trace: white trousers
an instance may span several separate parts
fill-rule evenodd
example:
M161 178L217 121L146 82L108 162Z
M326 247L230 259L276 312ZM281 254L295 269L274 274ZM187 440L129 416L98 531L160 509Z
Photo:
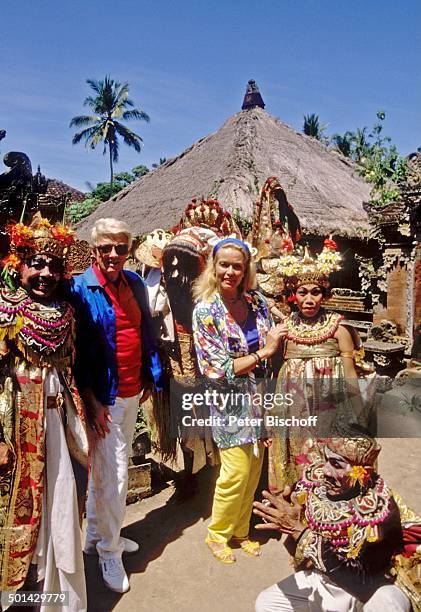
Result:
M405 594L397 587L393 585L386 585L379 588L367 603L363 604L357 599L333 583L326 577L316 572L304 571L299 571L277 584L273 585L259 594L255 606L256 612L380 612L410 612L411 604Z
M139 394L129 398L116 397L115 406L108 406L112 421L108 426L110 431L105 437L97 440L93 454L87 506L87 524L86 546L96 545L99 556L105 559L122 556L123 548L119 541L121 529L125 513L128 482L128 467L139 404Z

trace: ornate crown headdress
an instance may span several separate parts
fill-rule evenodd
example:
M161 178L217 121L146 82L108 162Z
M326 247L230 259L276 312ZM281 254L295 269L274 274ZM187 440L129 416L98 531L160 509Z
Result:
M297 287L303 284L310 283L321 285L327 285L330 273L341 269L341 257L337 250L337 245L330 237L324 241L323 250L314 258L310 253L306 246L302 255L293 252L292 245L288 245L284 252L280 257L277 264L277 273L284 278L285 287L290 290L294 291Z
M42 217L39 211L34 216L30 224L26 225L21 222L10 225L6 228L10 238L10 245L9 254L2 262L3 266L2 275L6 283L10 286L14 285L16 280L18 267L26 258L41 253L56 257L63 260L66 269L66 256L70 248L75 242L75 232L68 226L60 224L53 225L46 219Z
M180 222L179 229L191 227L207 227L213 230L219 236L228 236L233 235L237 237L241 237L241 233L230 212L223 209L218 200L206 200L202 199L198 201L196 198L193 198L184 211Z

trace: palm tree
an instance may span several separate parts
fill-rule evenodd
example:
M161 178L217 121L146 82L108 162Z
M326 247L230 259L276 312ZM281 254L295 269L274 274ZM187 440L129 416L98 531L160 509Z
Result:
M118 161L119 153L119 135L125 143L140 153L142 140L140 136L121 123L121 120L129 120L133 119L149 121L149 117L144 111L134 108L134 103L129 97L129 83L121 84L106 76L104 80L97 81L92 79L86 81L96 95L87 97L84 101L84 106L89 106L95 114L77 116L72 119L69 127L76 127L89 126L73 135L72 143L76 144L84 139L85 145L94 150L99 143L104 143L103 154L105 154L108 146L110 170L110 182L112 187L114 177L113 164Z
M305 134L314 138L321 141L325 140L323 134L326 129L326 125L320 123L319 116L314 113L308 115L304 115L303 130Z
M164 158L160 158L158 163L154 163L152 164L152 168L156 169L157 168L161 165L165 163L168 160L165 157Z
M354 144L354 157L357 162L366 157L370 149L370 144L368 140L366 135L367 129L366 127L362 128L357 128L357 129L353 136Z
M331 141L335 149L342 153L345 157L351 157L352 150L352 146L354 134L350 131L346 131L343 135L335 134L331 137Z

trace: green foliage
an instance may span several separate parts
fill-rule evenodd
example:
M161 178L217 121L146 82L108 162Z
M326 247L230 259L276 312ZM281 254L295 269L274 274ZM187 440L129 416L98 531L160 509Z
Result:
M75 224L81 221L85 218L92 214L101 203L101 200L91 197L87 197L84 201L80 202L73 202L67 207L66 214L67 218L74 224Z
M234 220L238 226L240 230L241 234L245 239L251 231L252 227L252 220L248 217L244 216L241 210L236 207L231 213Z
M334 134L331 138L331 142L334 146L334 148L347 157L351 157L351 152L353 141L353 136L352 132L348 131L342 136L339 134Z
M123 124L121 120L140 120L149 121L149 117L144 111L134 108L134 103L129 97L129 83L121 84L106 76L104 80L98 81L91 79L85 81L96 95L85 97L84 105L90 107L94 114L73 117L69 127L85 127L73 136L72 143L77 144L83 140L86 146L95 149L99 143L103 143L103 155L108 147L110 170L110 184L114 183L113 164L119 160L119 137L121 137L124 143L140 152L142 141L141 136L135 133Z
M303 127L303 131L305 134L323 142L327 142L327 139L324 133L325 133L327 126L326 124L321 124L318 114L313 113L309 115L304 115Z
M385 111L377 111L377 120L367 138L365 143L361 143L357 153L355 153L355 157L359 174L372 184L371 195L371 203L382 206L399 199L400 195L399 185L405 181L407 172L407 163L405 159L399 155L398 151L395 145L391 145L391 138L383 135L383 122L385 119Z
M160 158L158 163L154 163L152 164L152 168L156 169L157 168L161 165L165 163L168 160L165 157L164 158Z
M148 173L149 173L150 170L144 165L141 165L134 167L131 172L136 178L137 179L143 176Z
M334 134L330 142L333 147L344 155L353 159L356 163L357 172L372 185L371 194L371 204L381 206L400 198L399 184L405 181L407 169L407 161L399 155L396 146L391 144L391 138L383 135L383 123L387 114L381 110L376 113L377 120L369 134L367 127L359 128L354 132L346 131L344 135Z
M72 223L77 223L94 212L101 202L107 201L114 195L145 174L150 170L145 166L136 166L129 172L121 172L115 175L113 183L107 182L103 182L99 183L87 194L87 198L82 202L74 202L69 205L67 211L67 216Z

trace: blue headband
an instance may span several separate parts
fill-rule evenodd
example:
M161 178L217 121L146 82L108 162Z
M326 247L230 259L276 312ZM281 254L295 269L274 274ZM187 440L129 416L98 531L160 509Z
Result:
M247 244L241 240L234 237L229 237L224 239L223 239L216 244L213 248L212 257L215 258L217 251L222 247L228 246L229 244L233 244L239 247L245 251L250 260L251 256L250 250Z

